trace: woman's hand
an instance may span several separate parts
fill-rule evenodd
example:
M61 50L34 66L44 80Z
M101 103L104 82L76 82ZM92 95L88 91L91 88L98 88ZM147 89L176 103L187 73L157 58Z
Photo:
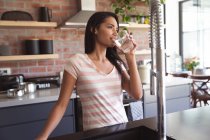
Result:
M42 136L39 136L34 139L36 140L47 140L47 138Z
M142 86L140 78L138 71L136 62L135 53L137 45L131 34L129 34L127 41L119 48L125 55L125 56L129 70L129 75L125 72L123 75L123 89L125 89L129 94L131 96L135 99L138 100L141 98L142 98ZM122 49L126 48L125 49L125 50Z
M133 38L132 34L127 34L129 35L125 37L127 38L126 41L121 45L123 46L119 47L116 45L117 49L122 53L126 55L131 54L135 54L137 44L136 46L136 44L135 40Z

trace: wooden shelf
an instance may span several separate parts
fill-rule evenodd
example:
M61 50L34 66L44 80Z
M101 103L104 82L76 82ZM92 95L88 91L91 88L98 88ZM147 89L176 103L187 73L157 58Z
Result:
M130 23L126 24L128 23L122 24L120 24L120 27L133 28L147 28L145 29L150 28L150 25L148 24L142 24L132 23L133 22ZM161 28L166 28L166 24L163 24Z
M148 24L141 24L133 23L129 23L128 29L129 28L149 28L151 26Z
M0 56L0 61L12 61L27 60L33 60L48 59L55 59L59 58L59 55L57 54L41 54L39 55L20 55L6 56Z
M147 55L151 54L151 50L147 49L142 49L144 50L137 50L135 53L135 55Z
M55 22L46 22L30 21L12 21L0 20L0 25L1 29L3 27L27 27L34 28L32 27L38 28L42 28L40 27L47 28L53 28L57 27L57 23Z
M151 54L151 50L145 49L141 50L137 50L135 53L135 55L150 55ZM124 53L120 52L117 53L120 55L124 55Z
M119 23L120 27L132 28L148 28L151 26L148 24L142 24L132 23L133 22L129 23L128 24L126 23L124 24L120 23L120 25Z

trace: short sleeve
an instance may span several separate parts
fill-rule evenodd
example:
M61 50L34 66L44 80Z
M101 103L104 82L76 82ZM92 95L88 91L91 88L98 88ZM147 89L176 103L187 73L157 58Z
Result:
M78 78L78 76L79 70L77 64L76 66L77 62L76 64L74 57L73 57L68 60L66 62L64 69L76 79Z

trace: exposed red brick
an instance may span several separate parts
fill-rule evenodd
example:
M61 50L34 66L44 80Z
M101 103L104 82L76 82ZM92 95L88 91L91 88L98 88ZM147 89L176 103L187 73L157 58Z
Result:
M12 73L16 74L19 73L23 73L26 77L41 76L53 75L62 70L65 64L65 61L75 53L84 53L84 38L85 28L70 28L66 30L46 28L18 28L0 28L0 44L4 44L9 46L11 50L13 55L16 54L20 55L24 54L24 40L33 38L44 39L53 39L53 43L54 53L59 54L59 59L51 60L36 60L16 61L0 62L0 67L8 67L12 69ZM75 14L78 10L78 0L29 0L12 0L8 1L6 0L2 0L0 3L0 16L4 11L15 10L20 10L29 12L33 16L34 20L39 20L39 7L44 6L48 7L53 10L53 16L52 21L59 24L63 22ZM137 49L148 49L148 29L131 29L138 44ZM112 10L110 5L114 0L96 0L96 11L108 11ZM138 11L147 14L148 10L147 6L137 3ZM150 55L139 55L137 59L142 59L150 57Z
M70 50L70 48L64 48L63 51L65 52L69 52Z
M35 2L43 3L47 3L51 1L52 2L51 0L32 0ZM56 0L56 1L57 1L58 0Z
M55 51L53 52L57 53L61 53L62 52L62 48L57 48L53 50Z
M51 72L58 72L63 71L63 66L57 65L59 66L49 66L47 67L47 71L49 72L53 71Z
M12 69L12 73L15 74L22 74L30 72L29 71L29 69L27 68L14 68L16 69Z
M10 62L12 61L8 62L4 61L6 62L0 62L0 67L3 68L5 67L16 68L18 67L18 62Z
M5 1L4 6L6 7L10 7L10 10L12 8L16 9L20 9L24 8L24 3L23 2L13 1Z
M65 60L63 59L58 59L60 60L55 60L55 64L58 65L64 65L65 64Z
M29 68L29 72L46 72L46 67L42 67L44 66L40 67L31 67Z
M134 2L133 4L136 6L144 6L144 7L148 5L144 2Z
M45 66L50 65L54 65L54 60L41 60L39 61L38 62L38 66Z
M20 67L26 67L35 66L33 67L37 66L37 62L35 61L20 61L19 64Z
M54 2L55 4L52 3L44 5L50 9L55 10L60 10L61 8L60 4L57 4L56 1Z
M63 57L66 58L70 58L73 54L64 54Z

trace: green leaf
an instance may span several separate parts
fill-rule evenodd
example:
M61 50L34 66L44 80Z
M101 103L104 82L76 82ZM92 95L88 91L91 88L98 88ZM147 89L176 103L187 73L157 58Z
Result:
M164 4L166 0L160 0L161 4Z
M119 12L119 8L116 8L115 10L115 14L118 14Z
M123 19L124 22L128 23L130 20L130 16L124 16Z

